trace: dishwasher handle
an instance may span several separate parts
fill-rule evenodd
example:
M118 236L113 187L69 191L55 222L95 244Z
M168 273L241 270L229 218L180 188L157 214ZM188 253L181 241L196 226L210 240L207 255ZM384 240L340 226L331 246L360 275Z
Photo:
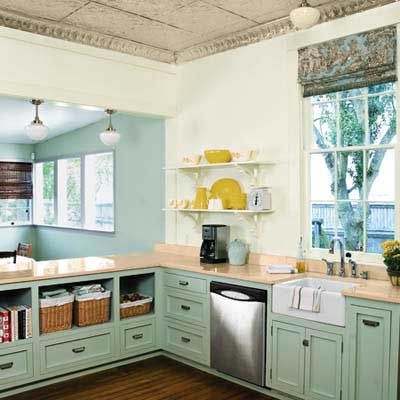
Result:
M218 289L212 292L217 294L228 299L230 299L235 301L250 302L256 301L258 300L254 297L248 294L233 290L228 290Z

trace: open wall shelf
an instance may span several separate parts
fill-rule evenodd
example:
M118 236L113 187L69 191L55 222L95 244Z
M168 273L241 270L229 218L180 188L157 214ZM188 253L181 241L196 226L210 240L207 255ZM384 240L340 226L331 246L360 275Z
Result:
M232 214L236 216L239 221L245 221L249 223L250 227L250 231L252 235L256 238L258 238L259 232L259 218L260 216L273 213L275 211L274 209L268 210L262 210L258 211L252 210L220 210L198 209L171 209L167 208L162 211L169 212L180 213L186 217L190 217L195 224L197 229L199 229L203 223L203 216L207 214Z

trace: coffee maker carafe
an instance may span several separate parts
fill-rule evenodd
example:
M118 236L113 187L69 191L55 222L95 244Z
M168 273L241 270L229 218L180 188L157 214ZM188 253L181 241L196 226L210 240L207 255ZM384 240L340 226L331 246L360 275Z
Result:
M224 225L209 224L211 225L202 225L202 237L203 241L201 246L200 255L200 261L203 263L222 263L227 262L228 256L227 248L229 241L229 226Z

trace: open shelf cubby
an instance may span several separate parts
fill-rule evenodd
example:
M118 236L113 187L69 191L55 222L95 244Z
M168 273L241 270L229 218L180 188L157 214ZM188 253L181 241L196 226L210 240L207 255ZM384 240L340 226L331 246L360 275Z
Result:
M65 289L71 292L74 286L83 286L97 284L101 284L106 290L111 292L110 298L109 313L109 320L103 323L98 324L94 324L80 327L75 324L74 318L75 316L73 314L72 328L49 333L41 333L41 335L53 335L58 333L67 331L76 332L82 329L84 329L97 326L101 326L108 323L112 323L115 317L113 311L113 287L114 283L112 278L103 278L105 279L87 280L77 281L69 283L65 283L53 285L44 285L39 287L39 298L42 291L49 291L57 289Z
M153 303L151 313L154 313L155 284L155 273L148 273L146 274L122 276L120 276L120 294L121 296L125 294L138 293L142 295L149 296L153 297ZM135 316L126 318L127 319L137 318Z
M32 299L32 292L30 288L17 288L19 289L0 290L0 317L1 341L0 346L18 342L19 343L24 342L31 339L33 334ZM14 306L22 306L17 309L11 310ZM28 318L28 311L30 316Z

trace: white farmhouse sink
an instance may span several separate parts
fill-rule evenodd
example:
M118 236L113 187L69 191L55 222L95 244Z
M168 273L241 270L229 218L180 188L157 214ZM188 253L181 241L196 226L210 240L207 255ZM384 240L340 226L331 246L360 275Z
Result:
M332 280L315 278L304 278L273 285L273 296L272 309L274 313L282 314L304 319L340 326L345 326L345 299L340 291L357 286L357 284ZM310 287L315 288L322 287L324 290L321 297L321 311L317 313L295 309L289 307L293 286Z

